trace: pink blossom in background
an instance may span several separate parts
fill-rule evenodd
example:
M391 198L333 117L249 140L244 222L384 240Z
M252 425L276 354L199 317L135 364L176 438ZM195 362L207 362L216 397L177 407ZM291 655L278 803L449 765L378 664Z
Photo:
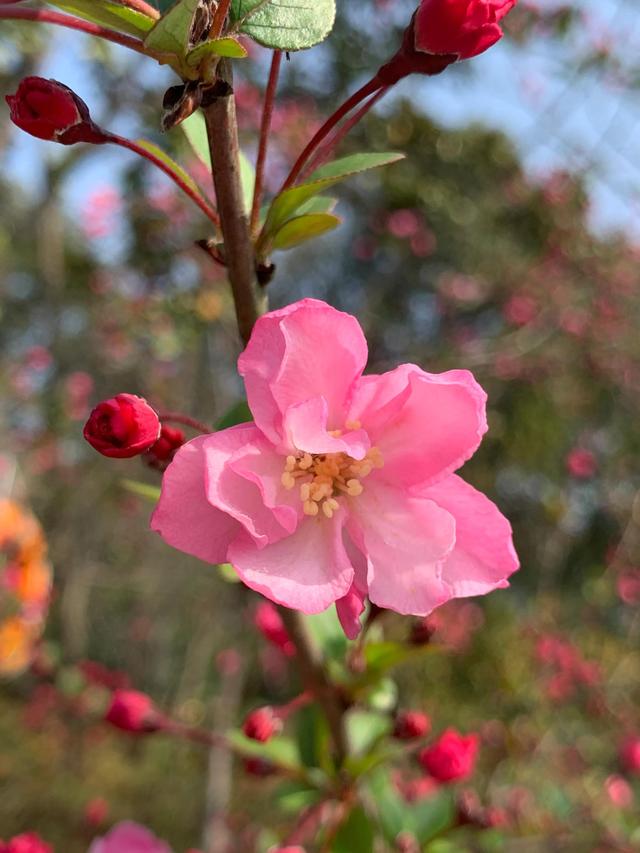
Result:
M38 834L31 832L27 832L14 837L5 843L0 840L0 853L54 853L54 847L42 840Z
M410 363L382 375L362 375L368 356L365 338L356 319L318 300L306 299L260 317L239 363L254 421L194 439L180 449L164 475L161 497L152 518L152 527L171 545L211 563L231 563L247 586L278 603L309 614L321 612L335 602L346 635L356 637L367 596L376 605L404 614L425 615L449 599L483 594L508 586L507 578L519 567L509 524L492 502L453 473L475 452L486 430L485 393L467 370L431 374Z
M158 730L162 723L162 718L150 697L139 691L123 689L118 689L113 692L110 704L105 715L105 720L118 729L132 733L150 733Z
M118 824L106 835L101 838L95 839L89 848L88 853L172 853L171 849L167 843L159 839L143 826L129 821L125 821Z
M474 771L479 745L479 736L474 733L465 736L453 729L447 729L433 745L421 751L418 757L420 763L425 771L438 782L445 783L461 781L470 777Z
M256 609L254 616L255 625L267 641L271 643L288 657L295 656L295 647L276 608L269 602L261 602Z
M622 602L629 605L635 605L640 604L640 570L634 569L629 569L621 572L618 576L616 582L616 590L618 595Z
M572 476L581 479L589 479L596 473L597 467L597 461L595 455L590 451L584 448L576 447L570 451L567 457L566 462L567 469Z
M620 762L625 771L634 775L640 775L640 736L636 735L629 735L622 743L620 749Z
M613 774L606 779L605 784L605 791L611 803L616 807L622 809L628 808L633 804L634 796L633 790L629 784L623 777Z

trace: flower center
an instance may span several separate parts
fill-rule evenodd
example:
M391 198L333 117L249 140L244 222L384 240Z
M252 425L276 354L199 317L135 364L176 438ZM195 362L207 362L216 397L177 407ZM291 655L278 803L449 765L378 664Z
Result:
M374 468L382 468L384 463L381 451L373 446L362 460L355 460L346 453L315 454L303 453L287 456L284 471L281 478L282 485L289 491L298 485L304 513L309 516L316 516L321 511L327 518L331 518L339 506L336 498L342 496L356 497L362 493L364 488L361 480L368 476ZM347 429L358 429L361 425L348 423ZM336 430L329 433L335 437L339 437L343 431Z

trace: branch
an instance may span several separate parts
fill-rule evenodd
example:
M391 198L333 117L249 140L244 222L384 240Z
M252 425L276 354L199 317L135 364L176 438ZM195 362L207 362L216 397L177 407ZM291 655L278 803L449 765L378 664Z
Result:
M247 343L256 320L266 310L266 299L260 291L256 276L254 250L251 241L248 216L245 210L240 174L238 134L234 95L231 86L231 76L230 63L224 59L219 66L221 78L209 92L204 94L202 107L207 129L213 177L224 242L224 254L235 305L238 327L242 340Z
M142 41L132 37L71 16L62 14L52 10L8 7L0 6L0 19L28 20L54 24L96 36L131 49L144 55L153 56L146 49Z
M281 51L274 51L272 59L269 77L265 97L261 125L259 147L258 152L251 218L251 233L254 234L258 230L261 200L264 180L264 171L266 160L270 130L273 113L277 83L281 64L282 55Z
M338 768L342 765L347 755L347 742L344 721L345 709L338 691L328 678L319 651L311 639L301 614L286 607L280 607L279 611L288 633L296 648L296 658L304 685L314 696L322 708L327 719L333 743L335 761Z

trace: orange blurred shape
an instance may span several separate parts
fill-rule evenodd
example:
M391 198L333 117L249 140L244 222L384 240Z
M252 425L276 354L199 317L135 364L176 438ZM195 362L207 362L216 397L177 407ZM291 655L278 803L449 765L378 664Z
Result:
M46 542L41 528L34 516L17 502L0 498L0 675L15 675L25 669L31 662L35 646L42 631L49 603L52 572L46 557Z

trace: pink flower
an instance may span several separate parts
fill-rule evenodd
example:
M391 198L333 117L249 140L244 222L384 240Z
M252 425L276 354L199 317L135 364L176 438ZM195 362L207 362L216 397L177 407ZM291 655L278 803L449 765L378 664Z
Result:
M627 772L636 775L640 775L640 736L636 735L630 735L622 743L620 749L620 760L623 767Z
M248 715L243 724L243 731L246 737L263 743L268 741L282 730L282 720L275 714L273 708L266 706L261 708L256 709Z
M105 715L105 720L117 728L133 733L150 733L158 730L161 724L162 719L151 698L144 693L134 690L118 689L113 694L110 705Z
M87 853L172 853L171 849L167 843L159 839L144 827L129 821L125 821L118 824L106 835L93 841Z
M36 833L28 832L14 837L5 843L0 840L0 853L53 853L54 848L42 840Z
M515 6L516 0L422 0L418 9L415 24L415 44L418 51L441 55L454 54L460 59L468 59L485 51L500 39L503 34L498 22Z
M256 626L266 640L271 643L283 652L287 657L291 657L295 655L295 647L276 608L269 602L261 602L256 609L254 616L254 621Z
M572 476L581 479L589 479L594 475L597 469L597 460L593 453L587 449L576 447L570 451L566 459L567 469Z
M629 784L623 777L614 774L608 777L605 781L605 790L612 804L616 807L622 809L628 808L632 805L634 797L633 790Z
M382 375L361 375L367 360L367 344L356 318L310 298L260 318L238 363L255 421L194 439L180 449L164 475L161 498L152 518L152 526L170 545L212 563L231 562L245 584L274 601L307 614L319 613L335 602L347 636L356 637L366 595L374 604L404 614L425 615L451 598L483 594L508 585L507 579L518 567L509 524L492 502L453 473L475 452L486 429L485 394L469 372L460 370L431 375L408 363Z
M474 733L464 736L453 729L447 729L432 746L425 749L419 754L419 760L424 769L436 780L443 783L460 781L469 778L473 773L479 745L478 735Z
M424 737L430 731L431 725L429 717L422 712L416 711L402 711L396 717L393 732L393 737L400 740L410 740L416 738Z

